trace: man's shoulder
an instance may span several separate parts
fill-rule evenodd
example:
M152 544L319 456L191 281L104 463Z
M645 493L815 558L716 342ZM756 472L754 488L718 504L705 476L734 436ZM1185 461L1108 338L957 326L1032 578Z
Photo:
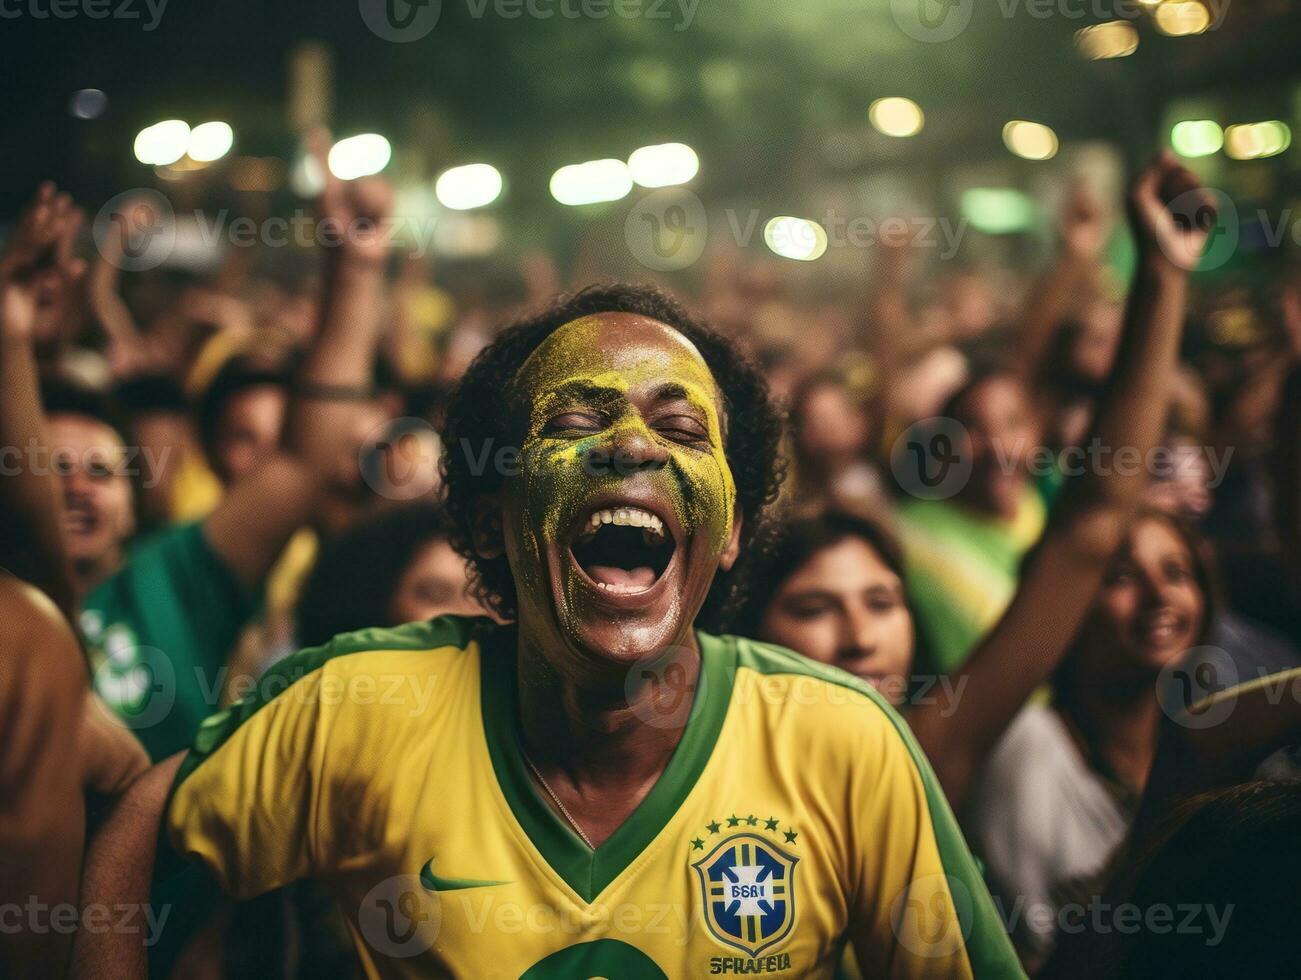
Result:
M893 740L911 738L906 726L895 710L873 686L841 669L812 660L783 647L745 638L728 636L719 639L736 645L736 678L734 695L743 709L765 716L766 723L775 723L777 714L802 731L821 730L832 736L853 740L869 731Z
M191 753L196 765L199 758L211 754L237 730L273 701L286 697L307 705L337 709L359 706L364 714L391 716L392 712L374 712L375 706L394 706L409 710L414 703L430 708L430 697L450 697L460 684L438 684L430 691L427 681L441 677L447 668L464 668L453 672L468 682L478 661L470 653L498 628L492 621L481 617L446 616L390 628L369 628L342 634L321 645L308 647L275 663L263 673L251 694L205 720L197 731ZM294 697L298 690L307 690L307 697Z

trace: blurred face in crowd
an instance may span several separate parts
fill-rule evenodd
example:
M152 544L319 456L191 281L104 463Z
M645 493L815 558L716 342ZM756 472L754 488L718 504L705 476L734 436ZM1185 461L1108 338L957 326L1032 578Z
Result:
M471 616L484 614L482 607L466 593L467 572L464 560L445 539L435 539L419 550L400 578L390 605L390 622L397 624L427 620L440 615L450 614Z
M1213 504L1214 493L1210 485L1213 481L1213 472L1204 447L1189 437L1179 437L1171 441L1169 448L1172 455L1172 474L1170 478L1155 481L1149 486L1146 496L1147 503L1165 512L1187 520L1197 520L1205 516Z
M953 277L945 284L944 292L945 305L949 314L951 331L955 340L978 336L991 328L996 316L996 308L993 294L987 283L979 276L972 274L964 274Z
M724 452L722 400L708 365L694 345L669 325L634 314L602 313L581 318L558 328L531 354L516 376L512 393L524 413L519 475L506 481L497 514L518 596L519 620L547 651L566 652L551 661L560 672L606 682L625 677L628 663L690 640L690 630L719 568L730 568L737 555L740 529L734 481Z
M1081 633L1081 646L1091 668L1123 677L1156 673L1198 644L1206 611L1206 598L1197 577L1195 559L1186 541L1172 526L1160 518L1146 517L1135 524L1126 545L1111 566L1098 597Z
M788 647L810 658L848 671L876 686L893 704L903 701L914 648L914 629L901 578L883 562L874 548L859 537L849 536L817 552L785 581L776 592L760 624L760 639Z
M179 464L191 438L190 421L184 413L168 411L149 411L136 414L132 422L133 433L141 448L143 458L151 460L153 469L149 474L150 478L142 488L141 508L148 521L164 522L171 518L174 480Z
M962 398L958 407L958 419L968 431L972 461L971 477L962 491L963 500L981 510L1006 518L1013 516L1022 497L1027 479L1026 458L1039 442L1039 429L1025 388L1017 379L1006 375L996 375L980 381Z
M1091 304L1081 319L1070 349L1071 367L1079 378L1096 384L1105 380L1111 371L1123 323L1123 307L1113 302L1100 300Z
M288 397L286 391L277 384L253 385L232 395L224 404L216 428L213 449L213 466L226 484L235 482L248 474L275 451L279 443Z
M93 567L106 572L120 560L123 545L134 531L133 490L126 468L125 446L113 427L88 416L58 413L48 419L48 431L55 469L59 476L64 496L64 542L70 558L76 565Z
M851 461L865 452L871 437L869 417L863 407L854 400L844 385L828 383L818 385L806 393L798 405L797 434L802 454L817 465L832 469Z

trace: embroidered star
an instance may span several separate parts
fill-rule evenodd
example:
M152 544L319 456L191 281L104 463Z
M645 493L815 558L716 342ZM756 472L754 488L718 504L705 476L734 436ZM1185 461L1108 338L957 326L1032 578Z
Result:
M758 819L753 815L749 815L746 820L746 823L750 826L754 826L758 824Z
M704 842L701 838L696 838L691 841L692 847L694 849L703 849Z
M765 829L773 831L778 830L778 819L769 817L769 819L765 821Z
M738 825L741 819L733 815L727 818L728 826L730 827L734 827Z
M718 821L714 821L708 824L707 823L707 828L711 834L717 834L720 829L720 825Z
M797 833L792 830L788 830L787 832L784 832L785 841L789 843L793 843L796 841Z

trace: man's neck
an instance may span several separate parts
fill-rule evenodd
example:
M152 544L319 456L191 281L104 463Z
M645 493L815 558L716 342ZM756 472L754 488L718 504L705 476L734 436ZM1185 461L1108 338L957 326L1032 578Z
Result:
M658 780L682 736L690 704L674 709L665 702L681 698L681 690L696 691L701 660L694 635L680 648L674 663L682 669L681 684L666 685L655 676L642 683L610 683L606 685L581 685L559 673L540 650L524 641L521 629L517 674L522 745L528 758L541 773L550 792L555 793L592 843L598 846L627 819Z

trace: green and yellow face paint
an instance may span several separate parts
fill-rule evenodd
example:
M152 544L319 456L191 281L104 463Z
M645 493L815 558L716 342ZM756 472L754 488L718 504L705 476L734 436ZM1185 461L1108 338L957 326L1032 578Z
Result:
M685 641L720 563L733 550L736 490L724 452L724 424L716 382L696 347L671 327L640 316L614 313L582 318L560 327L528 358L515 379L513 394L526 406L519 478L508 482L502 497L507 550L516 584L522 633L557 630L567 646L593 661L636 658Z

